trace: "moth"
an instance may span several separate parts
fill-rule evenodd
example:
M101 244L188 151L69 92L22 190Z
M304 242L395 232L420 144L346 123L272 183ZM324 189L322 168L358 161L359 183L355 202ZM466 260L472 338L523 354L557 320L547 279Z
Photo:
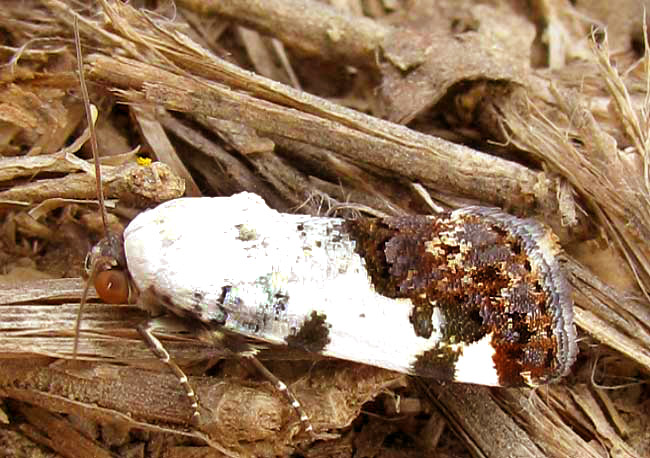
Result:
M228 197L175 199L138 215L126 228L123 239L111 235L92 250L90 264L96 266L95 287L105 302L122 303L134 296L221 333L223 345L230 343L244 352L254 352L252 347L242 348L241 336L263 343L286 346L326 356L359 362L410 374L451 381L498 386L534 386L552 381L567 373L577 354L570 288L558 260L559 248L552 231L531 219L519 219L492 208L470 207L439 215L350 220L279 213L269 208L259 196L247 192Z
M551 382L566 374L576 358L577 350L571 291L561 265L559 243L550 229L535 220L517 218L494 208L469 207L435 215L418 215L401 217L345 219L280 213L270 208L256 194L242 193L228 197L176 199L139 214L127 227L123 236L109 234L90 252L87 267L100 298L109 303L137 302L146 308L181 316L214 333L215 342L254 362L289 399L309 431L311 426L299 403L283 383L273 377L255 357L257 350L266 345L286 346L321 355L372 365L408 374L449 381L497 386L533 386ZM138 329L151 348L176 374L192 402L195 422L199 419L199 402L185 374L171 359L146 322Z

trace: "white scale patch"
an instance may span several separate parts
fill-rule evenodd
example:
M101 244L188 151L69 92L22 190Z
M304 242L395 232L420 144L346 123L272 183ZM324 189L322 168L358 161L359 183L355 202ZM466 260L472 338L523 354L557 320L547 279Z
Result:
M491 343L492 335L488 334L476 342L464 346L462 353L456 362L455 367L454 380L458 382L496 386L500 385L497 372L492 361L495 354L495 350Z
M127 228L124 235L128 268L139 291L146 291L153 287L158 295L172 298L174 305L196 315L197 304L201 305L204 322L219 315L219 305L223 303L228 315L224 328L273 344L286 344L285 338L301 329L303 322L315 312L325 315L329 330L329 342L321 354L413 374L412 365L420 354L436 347L441 338L442 313L434 308L433 322L434 331L429 339L416 336L410 318L412 305L409 299L391 299L377 293L372 286L362 258L354 252L354 242L339 229L344 220L278 213L271 209L256 194L243 193L227 198L193 198L173 200L141 214ZM466 382L499 385L491 357L489 339L485 338L463 350L456 369L456 378Z

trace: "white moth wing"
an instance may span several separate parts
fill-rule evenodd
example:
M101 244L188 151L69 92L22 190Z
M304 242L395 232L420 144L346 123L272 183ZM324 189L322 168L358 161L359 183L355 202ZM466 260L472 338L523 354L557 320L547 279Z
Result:
M158 296L172 303L165 304L178 314L184 312L205 322L217 322L231 331L271 343L286 344L287 337L297 334L314 312L323 317L328 328L328 341L318 352L326 355L413 374L412 365L419 355L435 347L441 337L438 329L428 339L416 336L409 320L412 307L410 299L392 299L378 294L372 286L362 258L355 252L354 242L340 231L341 219L282 214L268 208L258 195L242 193L228 198L195 198L174 200L139 215L125 230L125 248L129 270L140 291L152 290ZM469 369L474 363L473 353L484 357L490 342L485 341L480 351L469 353L462 367ZM499 384L494 367L483 383Z

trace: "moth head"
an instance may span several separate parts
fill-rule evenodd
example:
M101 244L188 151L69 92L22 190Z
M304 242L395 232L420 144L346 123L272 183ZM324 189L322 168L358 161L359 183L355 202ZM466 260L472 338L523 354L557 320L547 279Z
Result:
M132 290L131 283L127 268L123 245L123 241L121 236L114 234L109 234L90 250L86 258L85 265L85 269L88 280L93 282L95 288L98 295L105 303L112 304L122 304L130 302L132 295Z

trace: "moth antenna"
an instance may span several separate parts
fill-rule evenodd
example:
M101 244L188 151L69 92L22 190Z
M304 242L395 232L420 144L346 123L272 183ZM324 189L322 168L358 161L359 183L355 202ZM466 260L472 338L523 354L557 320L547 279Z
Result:
M97 142L93 116L83 70L83 61L79 31L78 18L74 14L73 28L77 62L77 69L79 76L81 90L90 136L91 149L94 158L97 193L104 232L104 236L107 236L108 230L107 219L103 191L101 184L101 174ZM95 278L97 263L93 263L89 277L86 282L81 298L75 325L75 334L73 348L73 360L77 357L82 314L86 301L91 282Z
M91 282L93 281L96 274L97 263L93 263L93 265L89 276L86 280L84 288L82 294L75 323L75 330L73 348L73 359L76 359L78 353L79 339L80 334L81 322L83 311L87 298Z
M95 123L85 80L83 69L83 61L78 23L78 19L76 15L74 17L74 29L75 45L80 86L90 135L90 141L94 162L97 194L104 232L104 237L108 235L107 213L105 208L103 188L101 184L101 174L97 138L95 128Z

